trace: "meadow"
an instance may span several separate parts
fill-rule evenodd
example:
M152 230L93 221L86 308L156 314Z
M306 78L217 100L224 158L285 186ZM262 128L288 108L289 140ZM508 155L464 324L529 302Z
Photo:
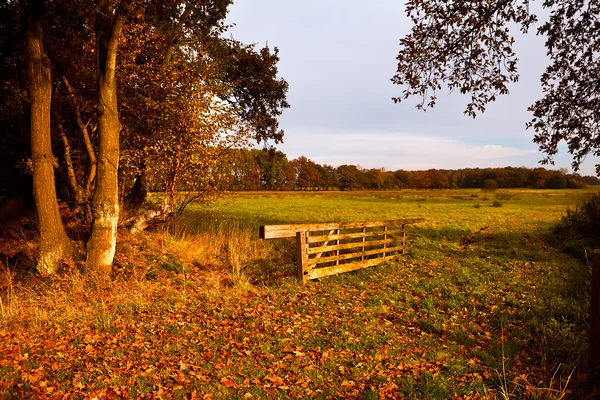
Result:
M358 192L259 192L229 193L212 204L191 204L182 218L140 238L122 234L117 257L118 272L112 283L100 282L79 273L76 263L57 278L24 277L5 267L0 325L0 397L239 398L584 398L596 394L595 377L586 365L587 340L586 336L590 270L583 251L583 262L560 252L550 230L563 213L597 190L500 190L489 192L465 189L436 191ZM299 285L295 278L295 242L285 239L259 240L258 227L263 224L382 220L423 217L426 222L409 227L410 250L392 263Z

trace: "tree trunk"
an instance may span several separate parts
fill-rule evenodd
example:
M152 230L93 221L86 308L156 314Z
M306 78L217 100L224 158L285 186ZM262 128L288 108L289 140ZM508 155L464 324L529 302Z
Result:
M119 215L118 176L120 123L118 118L117 95L115 72L118 46L122 31L129 9L129 0L122 0L118 9L114 13L111 0L98 0L96 10L96 36L98 56L98 117L99 147L97 163L97 177L92 199L92 211L93 219L90 238L87 243L87 265L95 273L102 275L110 274L116 247L117 226Z
M172 172L165 181L165 191L163 200L163 204L160 210L149 210L144 213L125 222L127 224L131 223L130 233L135 235L143 231L151 225L158 223L163 223L173 218L174 218L174 199L176 184L177 171L179 167L179 159L178 159Z
M146 199L147 195L147 189L146 168L144 164L141 169L141 172L137 175L133 186L129 192L125 197L124 202L124 206L126 210L126 214L131 215L135 215L138 211Z
M44 4L44 0L33 0L28 3L27 11L28 15L25 39L25 50L30 99L31 149L33 168L33 190L37 215L37 223L40 234L39 241L39 253L36 268L42 274L53 274L57 269L60 262L71 254L72 248L64 228L59 209L56 192L54 170L55 159L52 153L51 142L50 117L51 95L52 87L50 63L44 51L42 39L42 16Z

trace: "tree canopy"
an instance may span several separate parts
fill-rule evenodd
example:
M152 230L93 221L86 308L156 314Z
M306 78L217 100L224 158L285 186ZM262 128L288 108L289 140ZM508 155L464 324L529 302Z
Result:
M530 10L531 0L462 1L458 0L407 0L406 12L413 24L412 30L400 42L397 72L392 79L393 83L403 86L403 92L393 100L399 102L415 95L421 99L416 107L423 109L435 106L437 93L444 88L470 95L464 113L472 116L485 111L487 105L499 96L509 93L509 84L519 79L517 56L514 50L514 30L518 29L523 33L528 33L539 18ZM545 36L547 53L551 62L541 77L543 97L530 106L533 117L527 125L535 130L534 141L543 153L543 164L552 163L560 142L565 141L573 158L572 165L576 171L587 154L600 155L600 127L598 122L600 114L600 3L594 1L572 0L544 0L543 7L549 10L549 18L537 30L537 34ZM600 163L595 167L600 173Z

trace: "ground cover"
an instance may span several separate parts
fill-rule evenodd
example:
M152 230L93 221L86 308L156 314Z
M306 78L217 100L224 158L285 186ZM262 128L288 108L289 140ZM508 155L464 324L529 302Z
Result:
M232 193L211 206L192 205L181 221L146 237L123 237L118 254L119 273L110 285L73 272L57 278L20 280L6 267L0 336L0 397L79 397L336 398L581 398L595 393L594 381L585 364L588 267L550 246L546 240L550 226L569 207L595 191L460 190L448 191L357 192L341 193ZM260 241L257 237L259 224L391 219L425 217L425 222L410 228L411 250L395 262L298 286L294 277L294 243L289 240Z

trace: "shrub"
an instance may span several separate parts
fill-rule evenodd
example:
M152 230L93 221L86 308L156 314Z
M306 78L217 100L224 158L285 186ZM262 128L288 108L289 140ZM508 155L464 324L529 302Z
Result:
M474 208L478 209L482 206L478 203L476 203L475 205L474 203Z
M565 213L554 227L552 231L552 240L561 246L562 250L566 252L583 258L585 251L600 247L600 193L597 193L578 205L573 209L567 209Z
M500 201L496 200L492 203L492 207L502 207L503 205Z
M582 203L577 205L574 210L568 209L566 210L566 214L562 216L559 226L560 228L564 229L568 228L577 230L579 232L587 235L600 236L600 193L597 193Z

